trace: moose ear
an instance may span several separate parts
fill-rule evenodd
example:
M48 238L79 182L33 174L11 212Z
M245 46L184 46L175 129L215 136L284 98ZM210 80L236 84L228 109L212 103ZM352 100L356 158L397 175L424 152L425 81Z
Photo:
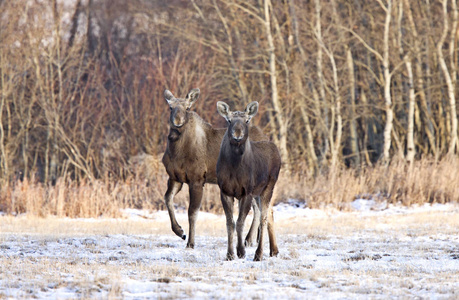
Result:
M167 101L170 106L171 104L172 103L174 98L175 98L173 94L168 90L166 89L164 92L164 96L166 101Z
M194 88L196 89L192 89L187 95L185 100L187 101L187 105L186 103L187 109L190 109L194 103L198 100L200 93L200 89L198 88Z
M225 102L219 101L218 101L217 104L217 110L222 117L224 117L229 123L230 119L229 120L230 111L229 107Z
M256 115L258 111L258 107L259 105L257 101L252 101L254 102L249 103L246 108L245 112L248 118L247 121L248 122L250 121L252 117Z

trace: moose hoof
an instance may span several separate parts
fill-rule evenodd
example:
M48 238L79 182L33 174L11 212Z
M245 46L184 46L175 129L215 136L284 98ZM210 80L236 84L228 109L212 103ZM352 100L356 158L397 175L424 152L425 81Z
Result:
M277 257L279 252L278 250L274 250L276 251L272 251L270 254L270 257Z
M188 243L186 247L186 248L193 249L194 249L194 243Z
M245 249L241 249L243 250L239 250L238 249L237 254L239 258L244 258L246 254L245 251Z
M253 245L253 241L248 239L246 239L244 243L245 247L251 247Z
M186 239L186 235L185 235L183 230L179 225L178 229L177 227L172 227L172 231L178 236L184 240Z
M226 261L231 261L235 259L235 258L234 254L228 253L226 257Z
M262 261L262 256L264 255L256 253L254 259L254 261Z

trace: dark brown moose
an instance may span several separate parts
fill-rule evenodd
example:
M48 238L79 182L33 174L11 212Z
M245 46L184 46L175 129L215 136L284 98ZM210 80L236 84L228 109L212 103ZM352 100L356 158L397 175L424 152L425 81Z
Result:
M258 112L258 102L251 102L244 112L237 111L231 112L228 105L223 102L217 102L217 111L227 120L229 126L223 139L217 164L217 178L221 193L221 200L225 212L228 236L228 243L227 260L234 260L233 239L235 224L233 219L234 197L239 200L239 216L236 224L237 238L237 254L239 258L245 257L245 246L242 240L242 233L245 220L249 211L252 200L255 196L261 213L261 225L258 244L254 259L256 261L261 261L263 256L263 238L267 224L270 246L270 256L277 256L278 250L275 236L271 201L274 187L277 181L281 165L281 160L279 152L275 144L268 141L251 141L252 136L248 129L250 120Z
M189 236L186 248L194 248L195 242L195 226L203 195L203 187L205 183L217 184L216 166L222 139L227 128L216 129L206 122L197 114L189 109L198 100L200 89L192 89L184 99L176 98L169 90L165 90L164 97L170 107L170 116L169 120L170 128L166 150L162 160L169 177L167 190L165 194L165 202L170 216L172 231L184 240L186 239L184 231L175 218L173 203L174 196L181 190L183 183L188 184L190 201L188 210L189 228ZM255 239L259 225L259 214L258 207L253 199L255 217L245 242L250 245ZM263 140L267 139L260 128L253 126L249 131L255 140Z

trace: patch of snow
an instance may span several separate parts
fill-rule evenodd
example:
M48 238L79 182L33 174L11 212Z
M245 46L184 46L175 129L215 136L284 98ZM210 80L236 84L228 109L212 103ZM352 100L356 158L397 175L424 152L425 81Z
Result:
M459 228L436 228L432 230L420 230L416 228L406 228L394 232L392 224L372 222L373 227L357 228L343 236L332 231L321 233L282 234L277 236L280 252L279 256L271 258L266 251L263 262L252 262L256 247L247 247L246 257L232 261L225 261L227 236L198 236L195 250L185 249L185 242L173 234L140 234L136 235L112 234L85 236L44 237L28 234L0 233L0 298L53 298L57 299L84 298L121 298L128 299L151 298L223 299L258 298L290 298L294 299L311 298L361 299L374 298L454 298L459 288L459 283L456 278L459 273ZM274 205L275 220L300 220L297 224L314 223L317 218L327 220L332 216L353 218L357 217L404 215L436 211L457 217L459 213L459 206L455 204L440 204L415 206L410 208L398 205L389 205L382 211L373 210L365 203L353 212L325 211L307 208L302 203L293 201L289 204ZM124 210L125 218L154 223L170 221L166 211ZM199 220L224 220L224 216L200 212ZM187 221L186 213L181 213L177 216ZM92 222L101 221L93 218Z
M382 210L387 209L387 201L377 201L373 199L357 199L352 202L351 201L351 206L354 210L359 211L372 211L370 210L378 211Z

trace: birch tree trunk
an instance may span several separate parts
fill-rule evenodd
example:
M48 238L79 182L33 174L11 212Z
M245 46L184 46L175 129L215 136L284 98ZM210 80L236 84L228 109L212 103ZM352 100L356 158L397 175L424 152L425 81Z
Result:
M451 74L452 82L454 89L456 88L457 74L457 45L459 32L458 29L458 13L456 0L451 0L451 8L453 16L451 31L450 36L450 41L449 46L450 44L449 52L450 58Z
M404 62L407 70L408 78L408 85L409 89L408 102L407 127L406 140L406 160L411 164L413 163L416 152L414 140L414 124L416 100L414 87L413 72L410 54L405 55L404 48L404 44L402 41L404 38L403 33L402 26L404 11L404 6L402 0L397 4L399 4L399 12L397 21L398 35L398 44L400 55L404 57ZM401 86L401 93L404 92L402 84ZM402 154L403 157L403 151Z
M449 145L448 154L452 155L456 152L457 136L457 120L456 103L454 87L453 82L446 63L442 50L449 28L448 16L447 7L447 0L442 0L443 8L443 15L444 25L442 34L440 40L437 45L437 52L440 66L446 82L447 88L450 107L450 118L451 122L450 137ZM452 0L453 2L456 0Z
M450 68L452 83L451 81L453 93L454 96L457 86L457 67L458 69L457 62L457 47L459 31L458 22L458 17L457 0L451 0L451 8L453 16L452 25L450 36L450 47L449 51L450 59ZM451 106L452 114L452 122L456 122L456 125L451 129L456 128L454 132L455 138L455 143L456 152L459 146L459 141L457 137L457 114L455 102L454 98L454 108Z
M303 92L303 85L299 74L294 76L295 83L296 81L296 86L301 96L302 103L299 104L301 115L304 122L305 129L306 133L306 139L307 155L309 163L309 167L313 174L317 173L318 167L318 162L314 147L313 138L309 117L306 108L306 97Z
M392 7L393 1L389 0L388 5L386 9L386 16L384 28L383 49L383 60L384 82L384 97L385 101L386 121L384 131L383 158L385 164L389 163L390 155L389 151L391 147L391 136L393 124L393 112L391 94L391 74L389 68L389 34L392 11Z
M414 56L416 59L415 65L416 79L416 87L418 95L419 95L421 110L423 113L425 120L425 131L429 142L430 148L434 156L438 155L437 154L437 149L435 140L434 123L435 123L430 109L427 103L427 99L426 94L424 90L424 81L423 76L425 76L422 66L422 62L421 47L420 39L413 17L409 0L404 0L404 3L407 9L405 9L412 36L413 36L414 50Z
M56 61L52 61L53 54L49 59L49 65L53 67L50 68L51 72L52 87L55 91L56 88L54 80L54 67L56 65L57 77L57 85L58 93L56 97L53 90L50 90L50 97L52 101L50 108L51 110L50 115L51 115L49 127L50 149L51 154L50 159L49 173L50 179L53 185L56 183L58 170L58 152L59 152L57 128L60 122L60 107L63 101L63 88L62 86L63 82L62 71L61 48L61 41L60 18L57 0L52 0L53 10L53 14L55 30L54 34L56 41L55 40L56 54Z
M268 43L269 63L269 71L271 82L272 98L272 102L275 113L275 117L277 121L279 130L279 143L280 153L284 166L289 170L289 160L287 144L287 124L285 116L281 105L279 100L277 80L276 60L275 49L273 38L271 30L270 13L269 9L271 5L270 0L264 0L264 6L265 28Z
M3 52L0 52L0 67L1 65L0 72L1 95L0 104L0 163L1 173L2 179L8 179L9 171L9 167L7 153L5 147L5 132L3 124L4 124L3 111L6 104L6 98L7 100L6 92L7 88L6 87L6 83L5 76L3 70L3 66L5 62Z
M414 142L414 123L415 101L415 97L414 84L413 79L412 64L409 58L405 62L408 75L409 85L409 107L408 111L407 142L407 153L406 158L409 163L413 163L416 152Z
M330 144L334 147L331 148L332 159L331 160L331 166L335 167L337 163L340 147L341 149L342 126L341 103L342 102L341 98L339 85L338 80L338 73L334 56L325 46L324 44L321 44L330 60L332 68L333 80L333 85L335 93L334 97L335 99L333 107L332 106L333 115L336 116L336 132L334 141ZM333 139L334 127L332 123L330 130L330 143Z
M323 106L323 128L324 126L323 135L322 156L325 157L327 156L329 149L329 143L333 143L333 140L329 141L326 133L329 129L328 112L328 108L326 104L325 85L323 74L323 53L322 48L320 44L322 42L321 21L321 4L320 0L315 0L315 6L316 22L315 26L316 36L319 44L317 52L317 74L319 87L318 89L320 97L320 101ZM333 148L333 146L330 147Z
M349 47L347 47L346 52L346 57L348 68L350 84L350 94L349 98L350 104L350 134L351 164L354 168L360 166L360 156L358 142L358 138L356 122L356 107L355 100L356 102L355 87L355 83L354 64L353 60L352 53Z
M301 94L300 103L299 103L301 115L303 119L306 133L306 141L310 166L309 166L314 175L318 169L318 159L316 153L315 153L313 137L308 113L306 109L306 97L304 93L304 89L302 79L299 72L295 72L294 78L298 92ZM295 0L289 0L289 6L290 14L292 19L292 23L294 38L294 42L301 56L302 62L306 62L308 59L304 49L300 42L299 33L298 23L294 1Z

